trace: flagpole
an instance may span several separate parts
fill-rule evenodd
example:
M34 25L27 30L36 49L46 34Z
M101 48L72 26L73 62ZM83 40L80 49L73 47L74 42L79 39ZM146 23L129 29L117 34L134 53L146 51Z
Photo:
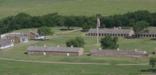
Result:
M99 44L99 27L97 25L97 47Z
M100 19L98 15L97 16L97 29L96 27L97 31L97 46L99 46L99 31L100 23Z

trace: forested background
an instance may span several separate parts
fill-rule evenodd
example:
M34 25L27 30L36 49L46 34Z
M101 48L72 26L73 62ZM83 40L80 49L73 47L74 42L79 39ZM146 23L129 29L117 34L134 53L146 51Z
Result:
M68 28L73 27L83 27L85 26L94 28L95 26L96 28L96 15L88 17L89 16L63 16L56 13L49 14L41 16L32 16L28 14L24 13L20 13L14 16L11 16L4 18L0 20L0 34L8 32L19 29L26 28L35 28L45 26L51 27L58 26L64 26ZM125 27L129 27L136 23L138 21L145 21L149 23L151 27L152 26L156 26L156 13L151 13L147 11L138 11L134 12L131 12L124 14L108 16L101 16L101 27L116 27L120 26Z

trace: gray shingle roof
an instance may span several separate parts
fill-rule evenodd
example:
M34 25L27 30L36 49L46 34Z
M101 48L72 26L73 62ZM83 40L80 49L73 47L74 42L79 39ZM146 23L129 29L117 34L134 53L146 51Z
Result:
M12 43L11 40L5 39L0 39L0 47L6 46L11 44Z
M111 28L102 28L104 29L99 29L99 33L112 34L112 33L115 34L128 34L133 30L129 29L119 29L115 28L117 29ZM98 31L95 29L91 29L87 32L90 33L96 33Z
M40 51L53 52L51 51L56 52L78 52L82 49L81 48L77 48L63 47L45 47L35 46L31 46L27 48L27 51L30 52L42 52Z
M114 50L92 50L91 53L93 55L104 55L108 56L106 55L110 56L114 55L115 57L115 55L120 56L135 56L133 57L138 56L146 56L147 54L147 52L145 51L141 51L127 50L118 50L120 51Z
M10 34L6 36L13 37L27 37L26 34Z
M147 28L148 32L143 32L138 34L156 34L156 27L149 27Z

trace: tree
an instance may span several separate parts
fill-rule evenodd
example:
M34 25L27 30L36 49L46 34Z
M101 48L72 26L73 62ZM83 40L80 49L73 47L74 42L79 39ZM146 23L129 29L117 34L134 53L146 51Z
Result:
M51 31L51 28L47 27L42 27L38 28L38 31L37 31L39 35L44 35L45 36L49 35L53 35L53 31Z
M145 21L139 21L134 24L136 25L133 25L133 30L134 30L136 34L144 31L149 25L149 23Z
M35 16L31 18L31 22L29 23L31 23L29 27L32 27L30 26L37 28L35 27L40 27L46 24L42 24L44 23L44 19L43 21L42 18L39 16Z
M84 24L86 25L82 25L83 32L84 31L88 31L91 27L91 26Z
M66 42L66 46L69 47L73 46L74 47L84 47L84 43L85 45L84 39L80 37L76 37L75 39L72 39Z
M156 64L156 57L150 57L149 64L150 64L152 68L154 68Z
M20 13L14 16L9 16L0 20L0 25L1 23L0 30L1 31L0 33L4 33L19 29L26 28L33 28L46 26L50 27L57 26L65 26L69 29L71 29L71 27L83 27L84 29L88 29L88 24L89 26L89 27L94 28L96 27L96 16L64 16L57 14L59 13L54 13L48 14L41 16L32 16L28 14L24 13ZM138 34L142 29L146 28L146 25L155 26L156 26L156 14L155 12L153 13L146 11L144 11L140 10L142 11L131 12L125 13L127 14L120 15L102 16L100 17L101 23L101 27L105 27L109 28L114 27L120 27L118 26L126 27L133 26L133 27ZM139 23L141 22L139 21L145 21L143 22ZM143 26L144 24L145 26Z
M70 16L71 17L66 17L65 20L65 25L69 31L71 28L71 27L75 25L76 21L74 17Z
M32 17L28 14L24 13L20 13L18 14L12 19L11 24L15 26L12 26L17 28L15 29L28 28L29 28L30 24L31 26L30 21Z
M114 49L118 48L119 45L117 44L118 38L117 37L113 37L107 36L103 38L102 38L100 42L101 42L101 47L104 49Z

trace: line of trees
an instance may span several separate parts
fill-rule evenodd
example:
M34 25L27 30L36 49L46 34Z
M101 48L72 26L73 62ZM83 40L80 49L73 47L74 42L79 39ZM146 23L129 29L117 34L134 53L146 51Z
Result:
M8 32L14 30L24 28L31 28L47 26L49 27L58 26L66 26L69 30L72 27L77 27L90 28L96 27L96 16L89 16L91 17L83 16L63 16L56 13L49 14L41 16L32 16L28 14L24 13L20 13L14 16L11 16L4 18L0 20L0 34ZM133 26L136 22L141 21L145 21L151 25L149 26L156 26L156 13L151 13L147 11L137 11L135 12L131 12L121 15L105 16L101 16L101 27L115 27L122 26L126 27Z

